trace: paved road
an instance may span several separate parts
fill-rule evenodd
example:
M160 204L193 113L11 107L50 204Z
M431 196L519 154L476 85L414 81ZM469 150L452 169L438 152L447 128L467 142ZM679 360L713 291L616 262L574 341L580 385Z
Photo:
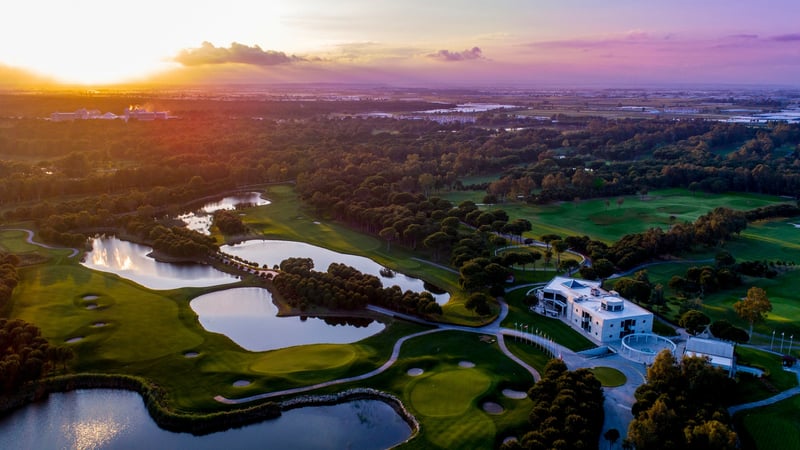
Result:
M74 248L62 247L57 247L34 241L33 239L34 235L33 231L28 229L14 228L5 228L2 230L11 231L19 231L27 233L26 242L30 244L42 247L48 249L58 250L61 249L67 249L72 250L68 258L73 258L79 254L79 249Z

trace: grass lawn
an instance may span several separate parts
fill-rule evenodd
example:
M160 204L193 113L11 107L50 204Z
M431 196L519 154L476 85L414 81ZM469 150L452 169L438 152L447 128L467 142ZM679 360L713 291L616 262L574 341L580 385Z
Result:
M623 373L616 369L609 367L600 366L589 369L601 383L603 387L615 387L624 385L627 380L626 376Z
M771 450L775 449L790 450L800 450L800 418L797 413L800 409L800 395L772 405L756 409L742 411L733 418L744 449Z
M759 368L769 374L765 376L766 383L752 377L742 377L737 386L737 394L736 398L738 403L746 403L760 400L770 397L776 393L794 387L798 384L797 376L793 372L783 371L781 359L778 355L746 347L736 346L737 364Z
M505 298L509 306L509 314L501 325L507 328L514 329L515 324L528 324L528 330L535 330L574 351L580 351L589 349L595 347L593 342L561 321L557 319L545 317L530 311L523 303L523 299L529 288L521 288L513 291L507 294Z

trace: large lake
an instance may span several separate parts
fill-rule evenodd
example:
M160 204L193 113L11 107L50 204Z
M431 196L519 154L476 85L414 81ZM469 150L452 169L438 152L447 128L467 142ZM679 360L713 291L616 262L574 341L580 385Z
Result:
M157 261L147 255L152 252L152 248L113 237L98 237L91 240L93 250L87 253L84 260L81 264L91 269L114 273L148 288L157 290L172 289L184 287L206 287L238 282L237 277L218 270L210 266L190 263L183 264L165 263Z
M314 263L315 270L325 272L331 263L341 263L353 267L361 272L379 277L385 288L396 284L404 291L408 290L419 292L427 290L423 281L397 272L394 277L383 277L380 272L383 266L368 258L360 256L340 253L306 243L291 241L267 240L251 240L239 244L221 246L220 251L269 267L279 264L286 259L295 257L300 258L311 258ZM443 305L449 301L449 293L443 293L433 294L438 304Z
M357 326L350 324L332 325L319 318L309 317L304 320L299 317L277 317L277 307L273 304L270 292L264 288L248 287L229 289L202 295L192 300L190 306L198 316L202 326L208 331L224 334L244 349L251 351L264 351L302 345L324 343L342 344L356 342L384 330L385 325L379 322L367 320Z
M384 449L400 443L410 436L411 430L407 423L386 403L376 400L358 400L330 406L305 407L284 412L280 418L225 431L202 436L167 431L159 428L150 417L139 394L133 392L114 390L80 390L71 392L51 395L45 402L29 405L0 420L0 449L185 449L240 449L263 448L286 449L319 449L323 448Z
M272 203L268 200L263 198L261 194L256 192L251 192L225 197L218 201L206 203L197 211L179 215L178 218L187 224L186 227L190 229L204 234L209 235L213 219L213 212L221 210L233 210L239 205L263 206Z

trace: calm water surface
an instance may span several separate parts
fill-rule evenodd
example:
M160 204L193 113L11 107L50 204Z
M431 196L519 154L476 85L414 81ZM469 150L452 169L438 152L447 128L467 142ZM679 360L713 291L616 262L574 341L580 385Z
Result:
M260 193L254 192L242 194L226 197L218 201L207 203L197 211L180 215L177 218L187 223L187 228L204 234L209 235L214 212L220 210L231 210L235 209L236 205L247 204L257 206L263 206L272 203L268 200L263 198Z
M250 240L239 244L222 246L221 251L270 267L275 265L286 259L294 257L301 258L312 258L316 271L326 271L329 265L334 262L349 265L363 273L378 276L385 287L397 285L404 291L408 290L419 292L425 291L424 281L398 273L393 277L384 277L379 273L383 266L365 257L340 253L306 243L291 241L267 240ZM449 300L449 293L433 294L438 304L443 305Z
M303 321L300 317L277 317L277 307L273 304L270 292L263 288L250 287L223 290L199 296L190 302L190 307L197 313L201 325L208 331L224 334L243 348L250 351L264 351L301 345L325 343L341 344L356 342L384 330L385 324L371 320L367 326L342 325L331 325L319 318L310 317Z
M52 395L44 402L27 406L0 420L0 448L7 450L16 449L151 449L223 449L227 450L260 448L281 449L383 449L397 444L411 436L410 426L386 403L375 400L358 400L331 406L306 407L287 411L280 418L204 436L166 431L159 428L150 417L139 394L133 392L114 390L79 390L66 393Z
M93 250L86 254L85 260L81 264L91 269L114 273L148 288L160 290L184 287L205 287L233 283L239 280L234 276L223 272L209 266L198 264L179 264L159 262L147 255L152 252L152 248L113 237L100 237L92 239L91 243Z

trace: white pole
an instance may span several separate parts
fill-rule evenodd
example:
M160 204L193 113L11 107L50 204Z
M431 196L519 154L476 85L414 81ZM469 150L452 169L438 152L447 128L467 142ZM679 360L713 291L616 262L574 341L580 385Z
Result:
M773 349L773 347L775 335L775 330L773 330L772 335L771 343L770 348L771 352Z

